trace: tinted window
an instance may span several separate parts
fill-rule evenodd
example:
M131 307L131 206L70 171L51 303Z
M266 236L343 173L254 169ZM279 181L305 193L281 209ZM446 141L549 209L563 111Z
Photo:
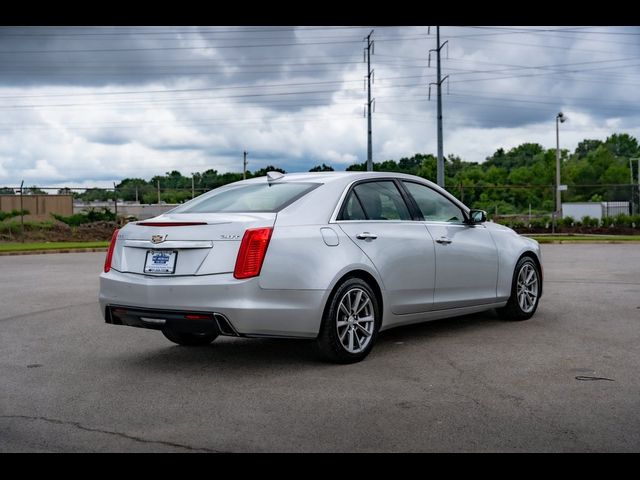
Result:
M365 214L359 201L353 191L349 195L344 208L341 219L344 220L365 220L366 218Z
M315 188L319 184L299 183L275 183L270 185L266 182L259 184L252 184L214 190L173 210L172 213L205 213L228 212L275 212Z
M379 182L369 182L358 184L353 190L351 196L357 196L367 220L411 220L411 216L403 199L395 184L391 181L381 181Z
M403 182L406 187L415 200L423 216L426 221L437 221L457 223L462 223L464 219L462 210L449 200L439 193L432 189L426 186L411 182Z

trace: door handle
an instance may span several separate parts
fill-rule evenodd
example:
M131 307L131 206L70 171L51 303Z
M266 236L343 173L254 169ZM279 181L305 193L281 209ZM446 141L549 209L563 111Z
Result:
M443 236L443 237L440 238L436 240L437 243L442 244L449 244L453 241L448 238Z
M377 239L377 235L372 233L367 232L364 232L356 234L356 238L361 239Z

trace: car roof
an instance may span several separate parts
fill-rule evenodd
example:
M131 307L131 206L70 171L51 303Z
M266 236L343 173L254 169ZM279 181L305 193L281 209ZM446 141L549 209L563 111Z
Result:
M295 182L313 182L321 183L342 182L347 183L356 180L372 178L387 178L391 177L411 179L431 183L429 180L413 175L397 172L363 171L327 171L325 172L300 172L286 173L281 177L274 181L274 183ZM266 181L266 176L255 177L245 182L258 183Z

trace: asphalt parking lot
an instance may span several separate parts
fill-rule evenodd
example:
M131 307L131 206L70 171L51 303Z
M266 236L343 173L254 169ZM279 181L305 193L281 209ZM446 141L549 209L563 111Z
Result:
M319 363L306 341L220 338L210 346L192 349L173 345L158 332L104 324L97 306L98 277L105 253L81 253L0 257L0 452L540 452L628 452L640 450L640 245L543 245L545 289L537 314L528 322L502 322L493 312L405 327L382 333L372 354L360 364L340 366Z

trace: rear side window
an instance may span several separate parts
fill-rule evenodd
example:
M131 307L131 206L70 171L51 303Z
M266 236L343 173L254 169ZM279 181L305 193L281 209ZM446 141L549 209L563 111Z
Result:
M279 183L269 184L265 182L264 184L251 184L227 188L217 189L174 209L171 213L206 213L229 212L276 212L287 206L321 184L299 183Z
M407 207L401 195L393 181L379 181L377 182L367 182L356 185L350 193L342 212L341 220L411 220L411 216Z

